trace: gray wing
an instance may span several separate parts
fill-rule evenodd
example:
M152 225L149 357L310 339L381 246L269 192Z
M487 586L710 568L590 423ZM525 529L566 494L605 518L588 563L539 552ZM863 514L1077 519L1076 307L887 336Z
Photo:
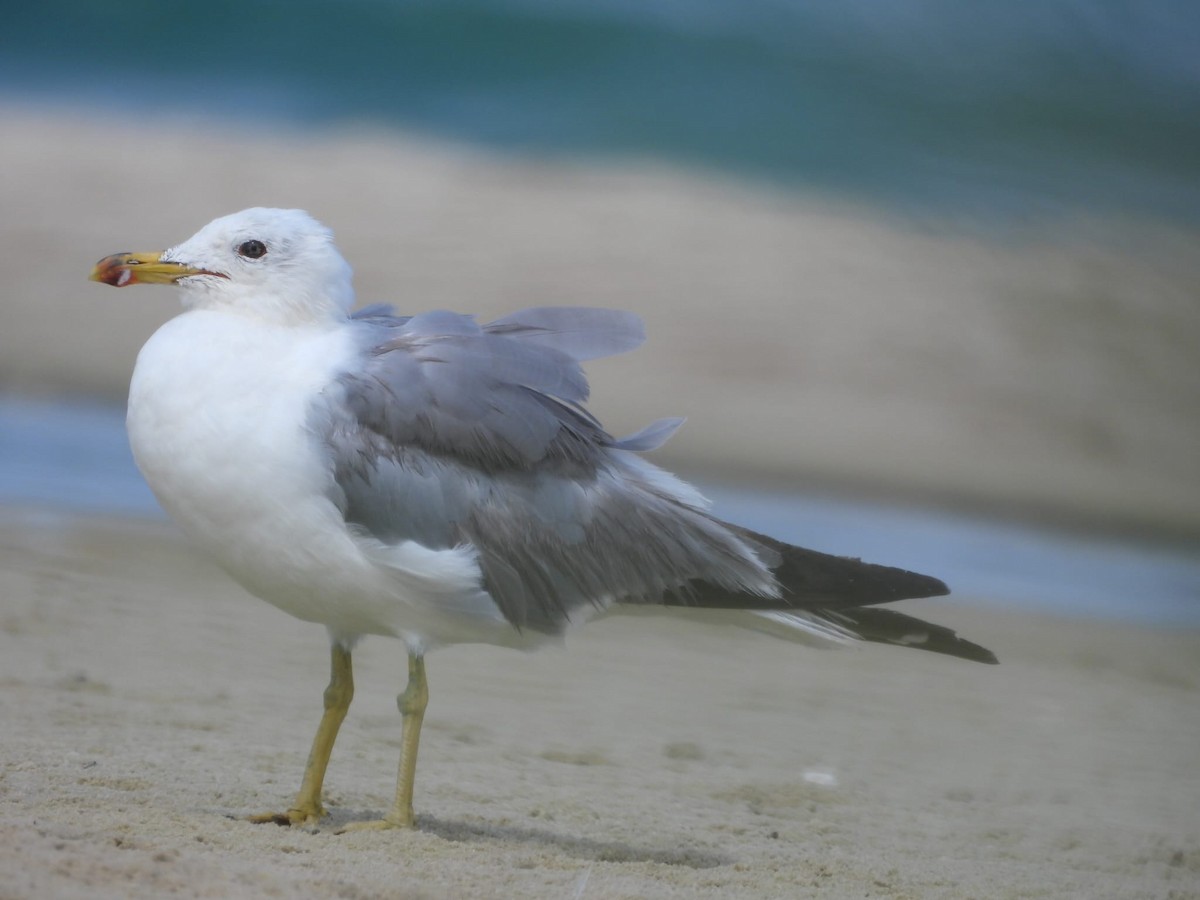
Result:
M682 420L663 420L623 440L612 438L582 406L589 392L579 361L632 349L643 340L640 320L629 314L597 309L529 309L482 326L467 316L438 311L404 319L374 308L356 317L361 353L355 367L343 373L312 410L311 425L325 440L333 461L333 497L349 523L388 543L411 540L437 550L469 543L476 551L487 591L514 626L549 632L560 630L580 607L622 601L653 602L700 579L731 591L761 595L775 592L774 580L752 545L706 513L698 494L635 456L632 451L651 449L666 440Z
M436 550L470 544L477 554L484 588L516 628L556 633L582 608L622 602L765 611L802 611L867 640L898 644L994 663L993 654L946 629L871 605L947 593L946 585L929 576L790 546L712 517L698 493L635 455L663 444L683 420L662 420L625 439L613 439L583 407L589 390L579 362L632 349L643 340L640 321L631 314L592 309L532 309L481 326L468 316L436 311L405 319L377 307L356 316L360 357L314 405L310 425L329 445L333 471L331 496L350 524L389 544L411 540Z
M645 339L639 318L629 313L595 309L549 308L526 310L481 326L472 317L441 311L400 319L373 307L356 316L363 353L360 369L343 374L344 400L364 437L370 439L369 457L388 456L389 447L418 447L487 471L530 470L550 459L593 463L600 447L643 449L665 441L682 420L665 420L623 442L613 439L583 407L589 388L579 362L632 349Z

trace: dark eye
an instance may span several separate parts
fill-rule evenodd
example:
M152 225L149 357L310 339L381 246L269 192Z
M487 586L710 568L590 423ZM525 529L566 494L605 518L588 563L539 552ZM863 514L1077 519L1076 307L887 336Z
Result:
M253 259L257 259L263 257L267 252L267 247L261 240L248 240L239 245L237 249L238 254L246 258Z

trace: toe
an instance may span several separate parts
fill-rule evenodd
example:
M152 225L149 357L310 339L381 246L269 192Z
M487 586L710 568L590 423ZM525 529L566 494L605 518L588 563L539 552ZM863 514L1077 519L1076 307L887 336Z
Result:
M289 826L315 824L324 814L324 810L319 808L294 807L285 812L270 812L248 816L248 820L255 824L275 824L281 826Z
M415 827L411 817L407 820L385 818L385 819L361 821L348 823L334 833L343 834L349 832L401 829L410 829Z

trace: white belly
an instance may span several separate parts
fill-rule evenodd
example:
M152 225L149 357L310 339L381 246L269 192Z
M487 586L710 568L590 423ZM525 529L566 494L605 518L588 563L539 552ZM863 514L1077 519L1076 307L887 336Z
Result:
M166 324L149 340L139 355L130 390L128 429L135 460L160 502L181 528L248 590L293 615L328 626L333 633L347 638L369 633L399 636L415 647L459 639L509 643L512 636L478 585L478 569L469 550L432 551L413 545L391 548L350 532L329 495L333 474L323 447L307 430L311 402L344 368L353 351L345 330L284 328L217 311L190 311Z

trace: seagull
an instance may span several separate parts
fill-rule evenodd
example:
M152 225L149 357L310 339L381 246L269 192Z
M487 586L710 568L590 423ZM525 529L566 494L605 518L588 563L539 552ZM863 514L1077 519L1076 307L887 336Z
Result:
M301 210L254 208L216 219L184 242L162 252L113 254L96 263L90 278L109 285L173 284L185 309L151 336L138 355L129 391L127 428L136 463L163 507L186 534L248 591L296 617L326 626L331 646L331 673L322 716L295 800L286 811L250 816L255 823L314 824L326 813L320 798L329 756L354 694L351 651L367 634L397 638L408 651L408 682L399 697L402 743L395 797L383 819L351 823L350 830L413 827L413 788L420 731L428 699L424 659L429 650L461 642L530 649L602 614L638 606L702 615L786 636L885 642L993 664L995 655L949 630L877 605L949 593L938 578L793 546L715 517L700 492L639 455L662 445L683 422L666 418L623 438L611 436L584 406L589 390L580 362L633 350L644 338L640 318L623 311L561 307L526 309L481 325L473 316L438 310L405 317L382 305L354 311L352 276L328 229Z

